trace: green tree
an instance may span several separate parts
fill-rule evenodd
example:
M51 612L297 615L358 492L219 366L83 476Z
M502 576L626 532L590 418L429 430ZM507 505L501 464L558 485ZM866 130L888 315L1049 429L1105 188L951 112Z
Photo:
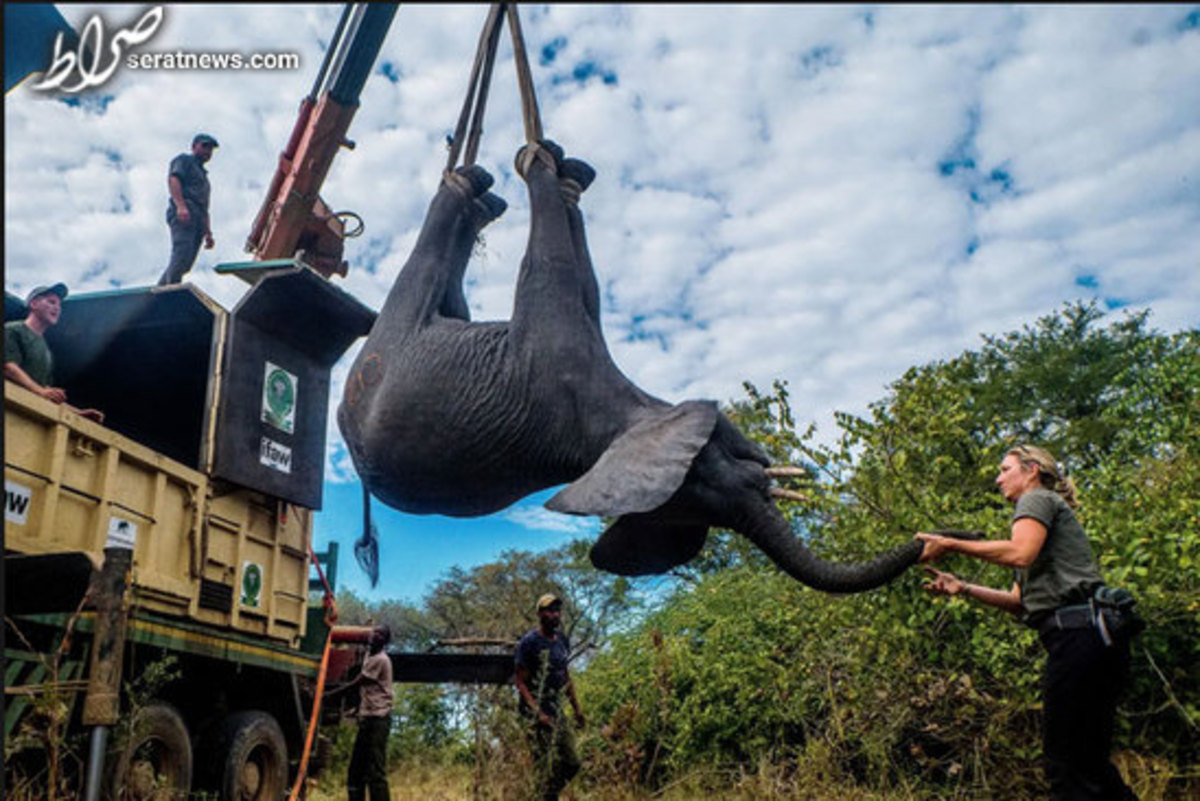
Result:
M1122 707L1120 746L1171 764L1177 778L1193 774L1196 761L1200 602L1197 592L1199 464L1200 361L1195 330L1168 336L1149 329L1145 312L1111 319L1091 304L1069 304L1018 331L984 338L980 349L909 369L864 416L837 414L833 442L818 442L814 425L797 430L786 385L776 382L767 394L748 384L747 399L733 403L729 414L775 461L803 467L784 483L803 499L781 501L798 534L826 559L858 559L902 542L918 530L961 527L1006 536L1011 509L994 488L996 466L1008 448L1024 440L1046 445L1066 463L1084 499L1080 513L1108 580L1138 594L1152 626L1136 645L1133 691ZM593 758L608 768L635 753L643 781L713 763L749 765L766 754L802 762L820 752L851 780L899 786L918 781L935 793L1021 797L1039 792L1040 775L1028 769L1038 754L1036 687L1042 653L1031 630L959 598L932 602L919 589L921 573L914 570L880 590L847 598L814 593L783 578L739 538L719 533L684 575L689 578L638 628L618 637L585 673L586 702L608 715L610 737L594 746ZM1012 584L1009 571L956 557L948 566L971 580L1000 587Z
M422 651L430 647L439 636L436 625L425 610L403 602L392 600L371 603L360 598L351 590L346 589L338 592L336 598L338 617L336 625L349 626L362 626L387 624L392 632L391 649L405 651Z
M499 638L513 643L537 623L535 604L537 598L547 592L554 592L564 599L564 625L576 652L599 647L604 643L610 629L636 610L640 602L632 582L625 578L600 573L591 567L586 554L591 543L578 541L541 553L512 550L502 552L498 561L467 569L451 568L424 600L424 609L430 626L445 639L476 638Z

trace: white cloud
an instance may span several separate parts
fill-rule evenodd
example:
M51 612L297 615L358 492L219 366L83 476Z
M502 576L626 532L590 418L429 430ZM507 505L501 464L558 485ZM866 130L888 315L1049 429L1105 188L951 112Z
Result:
M788 380L798 414L828 430L834 409L862 410L908 367L978 346L980 334L1010 331L1075 299L1097 297L1153 310L1152 323L1169 331L1200 324L1200 46L1200 30L1181 26L1189 7L1166 5L1035 6L549 5L521 7L546 134L597 168L599 178L582 199L591 250L604 296L603 323L615 360L632 379L666 400L741 397L741 381ZM340 12L339 6L184 5L167 7L167 22L149 50L299 51L304 61L299 72L119 72L103 110L37 98L24 86L5 99L5 288L19 295L46 277L62 278L75 292L152 284L167 257L165 168L198 129L213 132L223 143L211 165L216 250L203 252L189 280L231 309L245 285L211 271L217 262L243 260L242 244ZM402 4L378 60L400 79L372 74L349 132L358 148L340 152L321 192L333 207L361 213L367 233L346 243L352 271L339 285L377 310L411 248L446 158L444 139L457 120L485 6ZM510 163L524 136L509 46L502 41L479 158L511 207L491 228L467 275L469 304L478 319L506 318L528 230L528 204ZM330 474L345 475L346 458L330 422ZM331 398L337 402L352 351L333 372ZM132 18L131 6L98 6L113 23ZM94 8L65 5L64 12L78 24Z
M598 534L599 527L594 518L583 518L566 515L551 511L541 507L516 506L498 514L500 518L534 531L544 531L576 535L582 537Z

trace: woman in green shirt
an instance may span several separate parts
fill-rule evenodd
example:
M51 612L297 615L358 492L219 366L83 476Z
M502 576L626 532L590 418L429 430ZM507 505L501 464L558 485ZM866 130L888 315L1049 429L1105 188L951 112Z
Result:
M932 578L925 588L935 594L964 596L1011 613L1036 630L1048 654L1041 685L1043 705L1043 748L1046 773L1053 799L1135 799L1109 758L1117 700L1127 681L1130 661L1128 637L1111 638L1098 629L1090 600L1103 582L1086 536L1072 508L1076 505L1074 485L1047 450L1024 444L1010 450L1001 463L996 483L1007 500L1015 505L1009 539L982 541L956 540L922 532L915 536L926 543L921 562L933 562L948 552L957 552L999 565L1015 568L1015 584L1007 591L966 583L952 574L926 568Z

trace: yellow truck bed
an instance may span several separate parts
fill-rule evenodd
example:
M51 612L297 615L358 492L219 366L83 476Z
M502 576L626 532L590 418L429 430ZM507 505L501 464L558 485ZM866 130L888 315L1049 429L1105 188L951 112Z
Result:
M267 495L212 478L6 381L5 386L5 555L36 555L83 552L99 565L106 545L133 546L132 604L138 608L296 645L305 632L312 511Z

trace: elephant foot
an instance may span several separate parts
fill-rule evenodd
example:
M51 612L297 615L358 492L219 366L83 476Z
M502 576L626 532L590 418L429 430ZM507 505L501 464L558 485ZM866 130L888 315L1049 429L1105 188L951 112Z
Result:
M528 172L535 163L540 162L549 170L556 174L564 155L563 149L551 140L544 140L540 142L526 144L519 149L514 160L514 165L517 172L523 179L528 180Z
M504 199L493 193L486 192L473 200L472 206L474 219L477 230L481 230L503 214L507 208L507 204Z
M443 173L443 185L451 189L465 199L472 200L486 192L494 184L494 178L484 169L478 165L471 165L457 168Z
M575 182L579 187L581 192L586 190L596 178L596 170L582 160L574 158L564 158L561 162L558 173L560 179L570 180Z
M577 205L581 194L590 186L596 175L594 168L579 159L571 158L564 158L561 162L558 170L560 189L563 198L572 205Z

